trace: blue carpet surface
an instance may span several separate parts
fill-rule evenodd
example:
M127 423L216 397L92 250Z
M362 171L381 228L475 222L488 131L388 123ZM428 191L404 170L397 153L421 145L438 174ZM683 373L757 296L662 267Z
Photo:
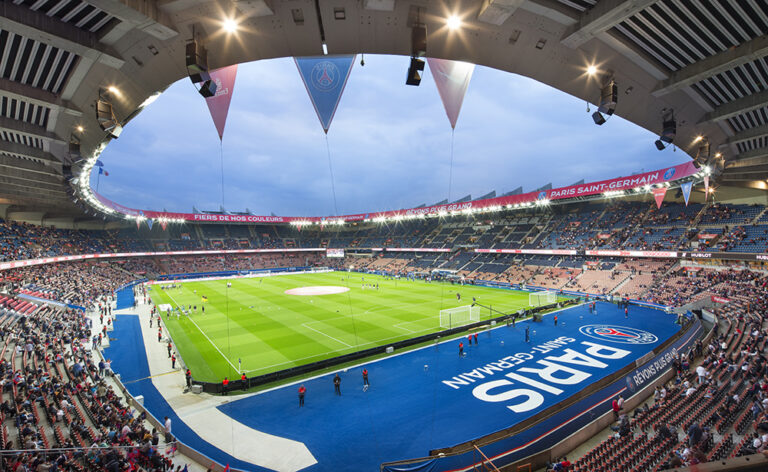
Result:
M342 397L334 394L331 374L303 382L307 389L305 407L298 408L297 385L290 385L221 406L221 410L254 429L304 442L319 463L306 470L319 471L376 471L382 462L426 456L431 449L452 446L509 427L579 392L588 385L639 359L679 330L674 317L652 309L632 306L628 318L614 305L598 302L598 314L590 314L586 305L559 312L559 324L555 327L552 315L547 315L542 323L525 322L479 334L479 344L468 345L464 338L464 358L458 355L458 340L445 343L367 364L371 386L365 393L362 389L362 367L340 372ZM520 388L540 391L544 402L528 411L516 412L507 407L523 401L502 397L505 392ZM591 357L606 365L599 366L577 357L564 360L569 351L585 355L591 345L583 343L593 343L626 351L615 359ZM577 374L561 370L553 373L546 391L541 389L541 382L548 383L536 371L544 368L549 361L588 375L570 386L557 383ZM495 381L500 383L486 391L494 401L482 400L472 393L476 386ZM504 376L513 372L529 380L528 386ZM530 329L531 343L525 343L525 327ZM560 344L547 344L559 339Z
M211 459L221 464L228 464L233 468L249 471L263 471L267 470L237 459L215 447L201 438L179 418L148 377L150 373L140 327L138 315L118 315L114 324L114 329L110 334L110 346L104 350L104 355L112 360L112 367L114 371L120 373L122 382L133 396L143 395L145 408L162 423L165 416L171 417L173 434L182 442L195 449Z
M119 310L134 307L135 299L133 291L133 287L127 287L116 292L116 309Z

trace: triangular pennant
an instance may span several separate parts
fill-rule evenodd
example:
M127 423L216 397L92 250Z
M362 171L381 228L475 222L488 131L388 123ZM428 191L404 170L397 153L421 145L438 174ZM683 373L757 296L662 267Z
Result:
M218 133L220 140L223 139L223 135L233 91L237 72L237 64L215 70L210 73L211 80L215 82L217 87L214 96L206 98L206 102Z
M474 70L475 65L470 63L432 58L427 58L431 74L433 77L439 93L452 128L455 129L460 110Z
M300 74L324 131L327 135L329 129L356 58L356 55L345 56L299 57L294 59Z
M150 231L151 231L153 226L154 222L150 217L148 220L147 218L147 224Z
M136 220L137 231L138 230L140 229L141 221L138 217Z
M681 188L685 203L686 207L688 204L690 195L692 190L693 182L692 181L681 184Z
M160 220L160 225L163 231L166 231L167 226L167 222L164 220Z
M705 200L704 198L705 204L708 199L709 195L709 176L704 176L705 194Z
M658 208L660 209L662 203L664 199L667 189L666 187L662 187L660 188L654 188L653 191L654 198L656 202Z

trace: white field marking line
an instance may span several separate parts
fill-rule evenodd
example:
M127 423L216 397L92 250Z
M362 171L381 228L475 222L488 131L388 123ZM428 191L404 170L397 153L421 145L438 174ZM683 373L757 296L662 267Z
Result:
M223 353L213 341L208 337L190 315L186 318L193 323L200 332L219 353L232 367L236 372L240 370L223 354ZM179 307L179 305L173 297L168 293L169 298Z
M327 352L315 354L313 355L263 367L247 371L246 373L256 372L287 364L295 364L300 361L339 352L340 351L327 351ZM544 315L544 316L586 304L582 303L577 305L560 309ZM401 336L396 336L358 345L370 344L400 337ZM405 351L405 353L420 350L430 346L425 346L416 349ZM499 325L489 330L494 330L504 326L503 324L497 324ZM418 333L427 331L431 331L431 329L425 329L417 331L413 333ZM450 340L440 342L439 344L452 341L459 338L454 338ZM365 363L361 363L349 368L357 367ZM308 380L322 376L323 375L319 375L306 380ZM405 322L403 323L413 323L417 321ZM400 353L396 355L402 355L404 353ZM371 362L379 362L377 360Z
M345 367L345 369L354 369L363 366L383 361L392 358L412 353L421 350L434 347L435 344L429 344L418 348L402 351L394 354L376 359L365 361L360 363ZM322 373L311 377L299 379L293 382L277 386L254 393L253 396L265 394L272 391L287 387L298 385L319 378L329 375L329 373ZM553 311L547 314L552 314L565 311L586 304L585 302ZM498 323L495 327L488 329L491 331L505 327L507 325ZM439 344L444 344L450 342L454 342L459 338L453 338L436 343ZM530 322L531 318L525 320Z
M332 336L321 331L311 327L312 326L308 326L308 323L302 323L302 326L318 333L319 334L323 335L333 340L350 348L354 347Z

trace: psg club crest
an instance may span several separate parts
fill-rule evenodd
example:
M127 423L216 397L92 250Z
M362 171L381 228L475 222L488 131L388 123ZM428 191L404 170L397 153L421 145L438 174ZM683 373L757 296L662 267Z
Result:
M336 88L339 82L340 73L338 67L333 63L329 61L323 61L318 63L312 68L311 75L312 86L319 91L324 92L329 92Z
M658 341L658 337L650 332L634 328L613 325L591 324L580 327L579 331L583 334L589 337L600 340L623 344L633 344L637 345L652 344Z
M547 194L546 191L541 191L538 195L537 199L540 200L546 199Z
M676 170L673 166L672 168L667 169L665 173L664 174L664 179L666 180L670 180L675 174Z

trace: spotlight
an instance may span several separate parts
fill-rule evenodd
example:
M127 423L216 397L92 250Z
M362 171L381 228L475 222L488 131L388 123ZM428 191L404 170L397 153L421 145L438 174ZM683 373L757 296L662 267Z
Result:
M421 81L421 73L425 67L425 61L417 58L413 56L410 60L410 64L406 81L406 85L419 86Z
M238 29L238 24L235 20L231 18L227 18L222 22L222 26L225 32L229 33L230 34L235 33Z
M597 67L594 65L589 65L587 68L587 74L590 76L594 76L597 72Z
M461 20L457 15L453 14L446 19L446 23L449 29L454 30L456 30L460 28L462 24Z
M84 127L82 125L78 125L76 128L77 131L81 133L84 132Z
M361 54L361 59L360 64L362 66L360 67L365 66L364 55L365 54Z

